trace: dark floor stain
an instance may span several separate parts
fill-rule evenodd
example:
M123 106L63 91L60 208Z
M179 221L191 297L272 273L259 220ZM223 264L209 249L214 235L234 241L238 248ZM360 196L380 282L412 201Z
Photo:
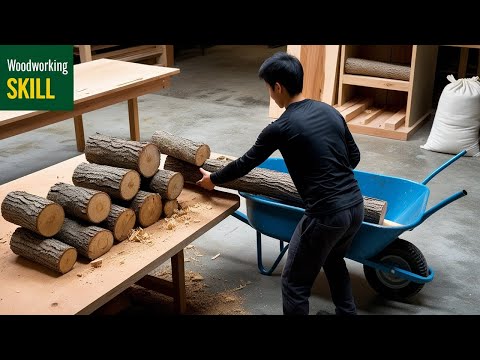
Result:
M234 99L236 100L243 103L243 105L268 105L269 103L268 99L259 99L249 96L244 96Z
M221 97L217 99L214 100L217 102L219 102L224 101L228 99L230 99L231 96L225 96Z

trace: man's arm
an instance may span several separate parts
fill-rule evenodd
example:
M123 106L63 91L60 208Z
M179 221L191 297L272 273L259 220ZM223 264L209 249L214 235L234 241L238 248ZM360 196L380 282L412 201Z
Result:
M255 144L241 157L231 162L222 169L211 174L210 179L216 185L228 182L244 176L254 168L266 160L274 151L278 149L280 137L278 127L275 123L270 123L260 134L257 139Z
M346 122L344 122L345 130L345 136L350 165L354 170L360 161L360 152L358 146L357 146L351 133Z

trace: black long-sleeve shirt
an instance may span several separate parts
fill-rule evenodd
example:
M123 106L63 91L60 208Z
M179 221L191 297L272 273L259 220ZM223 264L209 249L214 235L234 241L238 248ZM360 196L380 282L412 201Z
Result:
M259 135L256 142L243 156L232 162L220 170L211 174L211 181L217 185L236 179L245 175L264 161L277 149L281 152L290 175L300 196L304 202L306 214L312 216L333 213L350 207L360 203L363 199L353 172L360 160L360 152L342 115L334 108L325 103L309 99L291 103L277 120L268 125Z

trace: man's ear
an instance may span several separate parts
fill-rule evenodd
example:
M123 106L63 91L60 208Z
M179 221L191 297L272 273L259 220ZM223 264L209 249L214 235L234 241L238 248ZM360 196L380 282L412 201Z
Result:
M274 91L278 93L281 93L282 91L282 87L280 83L276 82L274 85Z

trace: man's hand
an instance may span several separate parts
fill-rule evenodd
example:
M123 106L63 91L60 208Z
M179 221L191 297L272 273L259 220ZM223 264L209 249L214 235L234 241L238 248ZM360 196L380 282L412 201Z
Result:
M195 183L205 189L209 190L213 190L215 186L212 181L211 182L210 175L211 173L207 171L202 168L199 168L199 169L203 176L200 180Z

